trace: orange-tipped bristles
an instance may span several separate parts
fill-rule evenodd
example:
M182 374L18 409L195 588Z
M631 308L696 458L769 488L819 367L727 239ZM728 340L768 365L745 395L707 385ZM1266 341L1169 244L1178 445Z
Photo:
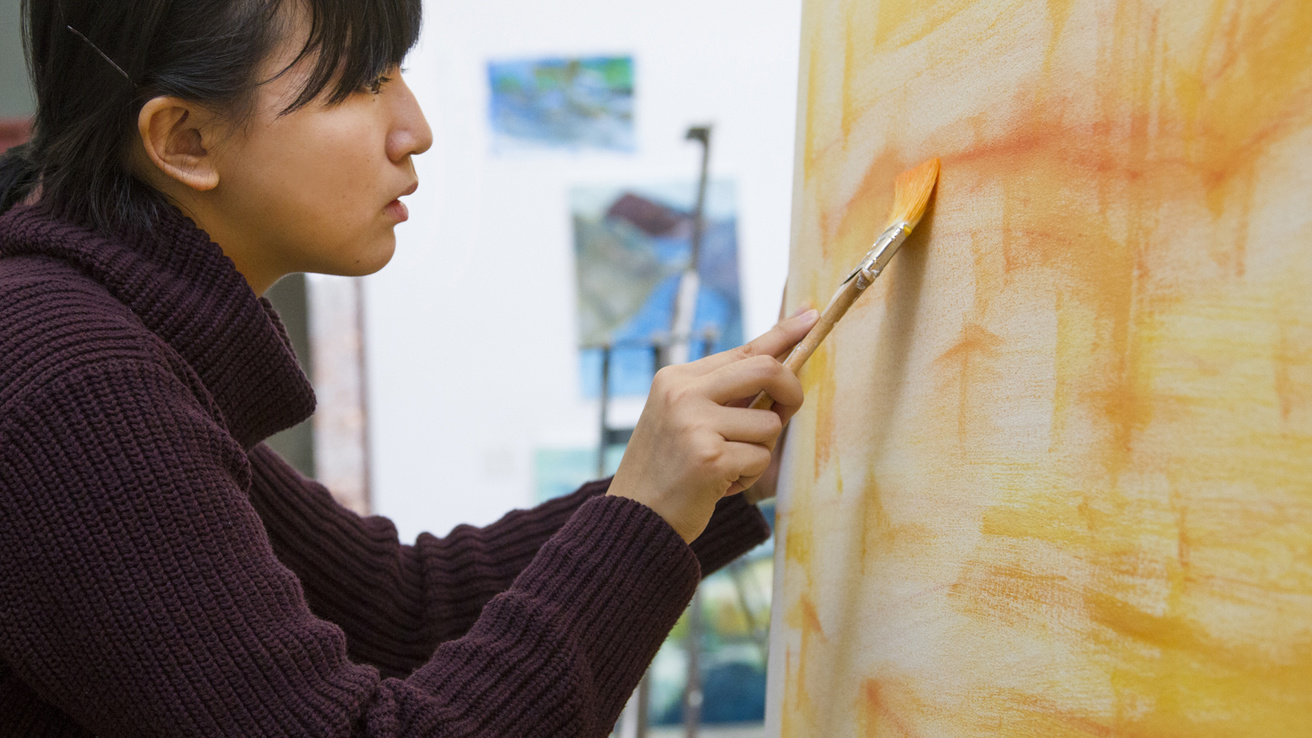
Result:
M857 281L858 289L863 289L871 283L889 262L923 216L936 183L939 171L939 159L933 158L915 168L902 173L895 181L894 201L887 228L876 240L864 259L851 274L848 279Z
M889 221L890 225L902 222L910 224L908 230L915 227L923 216L936 183L940 168L939 158L931 158L918 166L899 175L896 180L894 199Z
M896 178L894 201L888 227L878 238L863 260L842 284L807 335L797 344L785 359L784 365L796 374L854 302L878 276L923 216L939 175L940 161L934 157L913 169L905 172ZM764 390L750 403L752 409L768 409L774 404L771 398Z

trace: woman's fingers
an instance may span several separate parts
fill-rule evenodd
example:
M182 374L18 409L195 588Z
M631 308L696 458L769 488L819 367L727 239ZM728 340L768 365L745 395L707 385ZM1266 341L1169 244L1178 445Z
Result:
M810 311L784 321L745 346L684 365L667 367L657 372L645 406L608 493L637 500L665 519L685 541L692 542L704 529L720 498L748 487L769 467L772 449L784 423L802 402L802 387L797 378L776 359L803 338L819 318L818 312ZM736 401L751 397L765 389L778 403L770 412L731 405Z
M788 406L799 406L803 399L802 385L796 376L771 355L760 355L726 365L703 377L698 382L704 386L705 395L714 402L723 404L754 396L763 390L770 394L776 404Z
M754 410L746 408L717 407L710 409L710 422L715 430L725 441L760 444L769 449L773 446L784 426L780 416L772 410Z
M778 323L768 331L747 344L752 350L753 355L761 355L774 356L786 351L801 340L812 327L818 322L820 315L818 311L811 309Z
M766 471L770 463L771 453L769 449L759 444L751 443L725 442L722 451L722 463L728 479L738 478L737 484L745 480L753 481ZM741 491L746 485L734 490L731 485L730 491Z
M742 346L712 355L686 365L697 374L707 374L729 364L757 356L765 356L774 357L786 353L803 338L819 319L818 311L810 310L779 322L765 333Z

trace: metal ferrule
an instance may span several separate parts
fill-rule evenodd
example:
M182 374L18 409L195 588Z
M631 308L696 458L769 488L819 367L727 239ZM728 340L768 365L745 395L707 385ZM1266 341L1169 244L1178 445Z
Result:
M898 249L907 238L913 228L910 222L902 221L891 226L880 235L862 261L843 283L857 279L856 288L862 290L869 286L882 271L896 253Z

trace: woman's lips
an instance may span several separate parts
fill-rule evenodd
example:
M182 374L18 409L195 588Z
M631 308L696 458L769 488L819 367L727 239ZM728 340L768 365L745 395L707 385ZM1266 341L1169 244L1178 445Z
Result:
M398 223L408 221L408 210L405 204L400 201L400 198L414 193L418 187L418 181L412 181L410 185L385 207L385 211L397 220Z

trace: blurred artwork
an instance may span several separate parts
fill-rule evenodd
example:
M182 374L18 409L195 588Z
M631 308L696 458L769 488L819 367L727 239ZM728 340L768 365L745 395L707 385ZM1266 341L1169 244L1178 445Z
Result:
M754 725L758 735L765 714L766 657L774 551L768 543L704 579L693 606L699 606L701 612L698 660L699 684L702 692L701 723L708 725ZM668 727L684 725L684 698L689 668L688 650L691 621L688 611L681 617L655 658L650 669L650 725Z
M943 161L937 194L916 234L803 370L808 402L791 424L780 508L766 734L778 736L1307 736L1312 708L1312 175L1312 3L1295 0L1165 2L1145 0L986 3L945 0L806 0L789 307L823 303L884 227L896 175L935 154Z
M570 494L586 483L613 475L618 467L623 451L623 446L613 446L607 449L605 463L599 468L598 450L594 448L562 447L541 447L534 452L535 502L539 503Z
M682 184L575 188L571 195L578 288L581 383L583 397L598 397L602 370L602 345L612 345L610 390L613 395L646 395L653 379L655 362L653 346L669 336L680 276L690 261L696 184ZM700 281L690 354L693 359L738 345L743 341L737 245L737 218L732 183L712 180L707 187L702 247L697 270Z
M631 56L617 57L553 58L492 61L488 66L490 89L490 121L493 151L499 153L550 149L636 151L634 127L634 66Z

